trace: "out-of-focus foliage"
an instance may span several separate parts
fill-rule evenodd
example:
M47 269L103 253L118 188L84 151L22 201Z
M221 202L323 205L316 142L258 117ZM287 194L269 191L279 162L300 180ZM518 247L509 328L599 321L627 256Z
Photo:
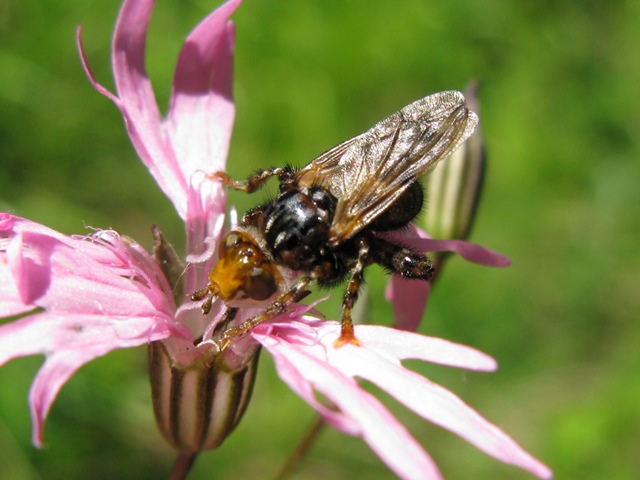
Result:
M421 332L469 344L496 356L502 368L495 375L465 374L431 366L425 373L455 391L555 470L558 478L623 479L640 477L640 321L640 187L638 128L640 124L640 3L631 1L410 1L394 2L299 0L295 2L247 0L237 13L236 80L237 121L229 161L229 173L240 178L258 167L307 162L325 149L362 130L415 99L445 89L463 89L472 77L480 81L481 122L489 161L484 195L471 239L512 257L512 267L494 271L453 259L433 293ZM158 224L179 246L183 240L180 221L135 156L115 106L91 89L81 69L74 46L75 25L82 24L86 51L97 78L110 87L109 39L120 2L113 0L16 2L0 2L0 208L41 222L66 233L83 233L86 226L112 227L150 246L149 225ZM0 369L0 477L4 479L167 478L173 454L160 438L152 419L144 350L113 353L86 366L64 388L47 424L45 450L32 448L26 397L40 358L17 360ZM191 478L267 478L273 476L312 419L311 411L278 380L264 354L253 401L240 427L219 450L201 456ZM162 105L166 105L174 62L183 37L217 3L159 0L152 20L148 67ZM528 475L484 456L453 435L428 425L398 407L397 413L433 455L447 478L524 478ZM392 478L378 459L360 442L326 430L295 478ZM391 309L381 302L385 276L375 271L368 276L370 321L387 324ZM232 194L231 198L241 212L264 197ZM336 317L339 310L329 307L326 314Z

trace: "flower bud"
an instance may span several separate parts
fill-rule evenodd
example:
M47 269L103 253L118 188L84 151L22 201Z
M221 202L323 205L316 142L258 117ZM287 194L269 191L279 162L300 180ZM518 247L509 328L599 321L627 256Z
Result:
M445 239L467 239L473 222L479 199L483 181L485 166L485 157L481 134L478 128L474 134L448 158L440 162L427 176L426 195L428 209L422 225L432 238ZM473 83L467 88L466 95L468 105L471 110L477 110L477 100L475 95L477 84Z
M259 349L255 344L248 349L240 360L230 348L220 353L215 345L194 347L194 350L202 350L193 356L189 363L180 364L170 352L170 346L163 342L153 342L149 348L149 358L153 405L157 423L165 439L178 450L194 452L218 447L240 421L251 396L258 360Z

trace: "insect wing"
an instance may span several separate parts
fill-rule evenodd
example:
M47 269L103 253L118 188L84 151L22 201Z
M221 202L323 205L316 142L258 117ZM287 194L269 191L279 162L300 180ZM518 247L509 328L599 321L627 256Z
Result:
M299 171L296 176L296 184L302 187L319 186L326 188L336 197L340 197L344 191L344 186L348 179L344 177L349 173L345 169L344 162L350 149L364 138L368 132L367 132L351 138L325 152L301 169Z
M323 185L338 199L330 234L330 244L337 245L352 237L393 204L415 180L435 165L439 160L447 157L474 132L478 121L476 114L467 109L464 96L458 91L446 91L426 97L411 104L380 122L368 131L345 142L324 153L300 171L297 177L302 181Z

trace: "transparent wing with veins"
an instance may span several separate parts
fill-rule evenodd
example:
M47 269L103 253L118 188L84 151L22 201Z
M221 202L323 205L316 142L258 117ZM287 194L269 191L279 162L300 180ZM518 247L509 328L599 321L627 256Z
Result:
M366 132L350 139L322 154L298 172L296 179L300 186L320 185L329 190L338 201L330 233L330 244L337 245L352 237L392 205L416 179L433 167L438 161L447 157L472 134L478 123L477 115L468 109L463 95L456 91L447 91L428 96L411 104L380 122Z

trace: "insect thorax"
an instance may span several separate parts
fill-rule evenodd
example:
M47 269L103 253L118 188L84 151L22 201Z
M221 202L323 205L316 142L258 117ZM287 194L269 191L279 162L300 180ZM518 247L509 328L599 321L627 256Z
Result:
M336 199L326 189L319 187L292 188L280 194L271 204L267 205L264 211L264 232L267 243L275 258L293 270L309 270L318 265L328 262L332 264L336 263L335 255L328 247L328 237L335 209Z

